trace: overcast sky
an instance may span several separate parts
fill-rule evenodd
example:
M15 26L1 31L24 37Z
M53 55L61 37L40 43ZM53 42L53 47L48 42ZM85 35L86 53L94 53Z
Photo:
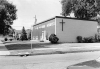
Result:
M31 28L31 24L32 26L34 24L34 20L35 14L37 18L37 22L40 22L53 17L55 16L59 16L61 12L61 5L59 1L61 0L8 0L11 2L15 5L16 5L17 10L18 8L17 15L17 20L14 21L13 27L18 30L23 28L21 27L24 26L25 26L26 30L27 28Z

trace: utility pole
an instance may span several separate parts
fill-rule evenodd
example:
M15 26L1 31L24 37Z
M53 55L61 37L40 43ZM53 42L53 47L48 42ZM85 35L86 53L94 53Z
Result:
M37 23L37 19L35 14L35 18L34 16L35 20L34 24L35 24Z
M32 37L33 25L31 27L31 54L32 52L32 40L33 38ZM35 24L37 23L37 19L35 14L35 18L34 16L35 20L34 24Z
M100 39L100 15L98 13L97 20L98 24L97 29L97 33L99 41Z
M31 54L32 52L32 36L33 24L31 27Z

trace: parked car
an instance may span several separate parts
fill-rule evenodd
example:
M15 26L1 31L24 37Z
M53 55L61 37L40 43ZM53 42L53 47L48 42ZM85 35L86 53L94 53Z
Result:
M67 67L67 69L100 69L100 58L97 58L99 59L87 61L76 64L72 65Z

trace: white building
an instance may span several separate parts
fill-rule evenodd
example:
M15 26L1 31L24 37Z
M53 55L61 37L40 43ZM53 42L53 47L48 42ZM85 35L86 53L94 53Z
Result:
M58 16L56 16L52 18L39 23L33 26L33 30L32 35L33 40L45 40L43 41L48 40L49 36L52 34L56 34L59 39L59 42L77 42L76 37L79 36L86 37L95 36L96 33L97 35L97 25L98 25L97 21L93 20L82 20L74 18L66 17Z

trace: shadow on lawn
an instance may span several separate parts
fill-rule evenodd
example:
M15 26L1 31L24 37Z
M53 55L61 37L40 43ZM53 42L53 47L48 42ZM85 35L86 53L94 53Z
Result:
M5 45L5 47L9 50L18 50L27 49L31 49L31 44L29 43L16 43L18 44L13 44ZM52 45L54 44L49 43L35 43L37 44L33 43L32 46L33 50L35 48L49 48L51 44Z

